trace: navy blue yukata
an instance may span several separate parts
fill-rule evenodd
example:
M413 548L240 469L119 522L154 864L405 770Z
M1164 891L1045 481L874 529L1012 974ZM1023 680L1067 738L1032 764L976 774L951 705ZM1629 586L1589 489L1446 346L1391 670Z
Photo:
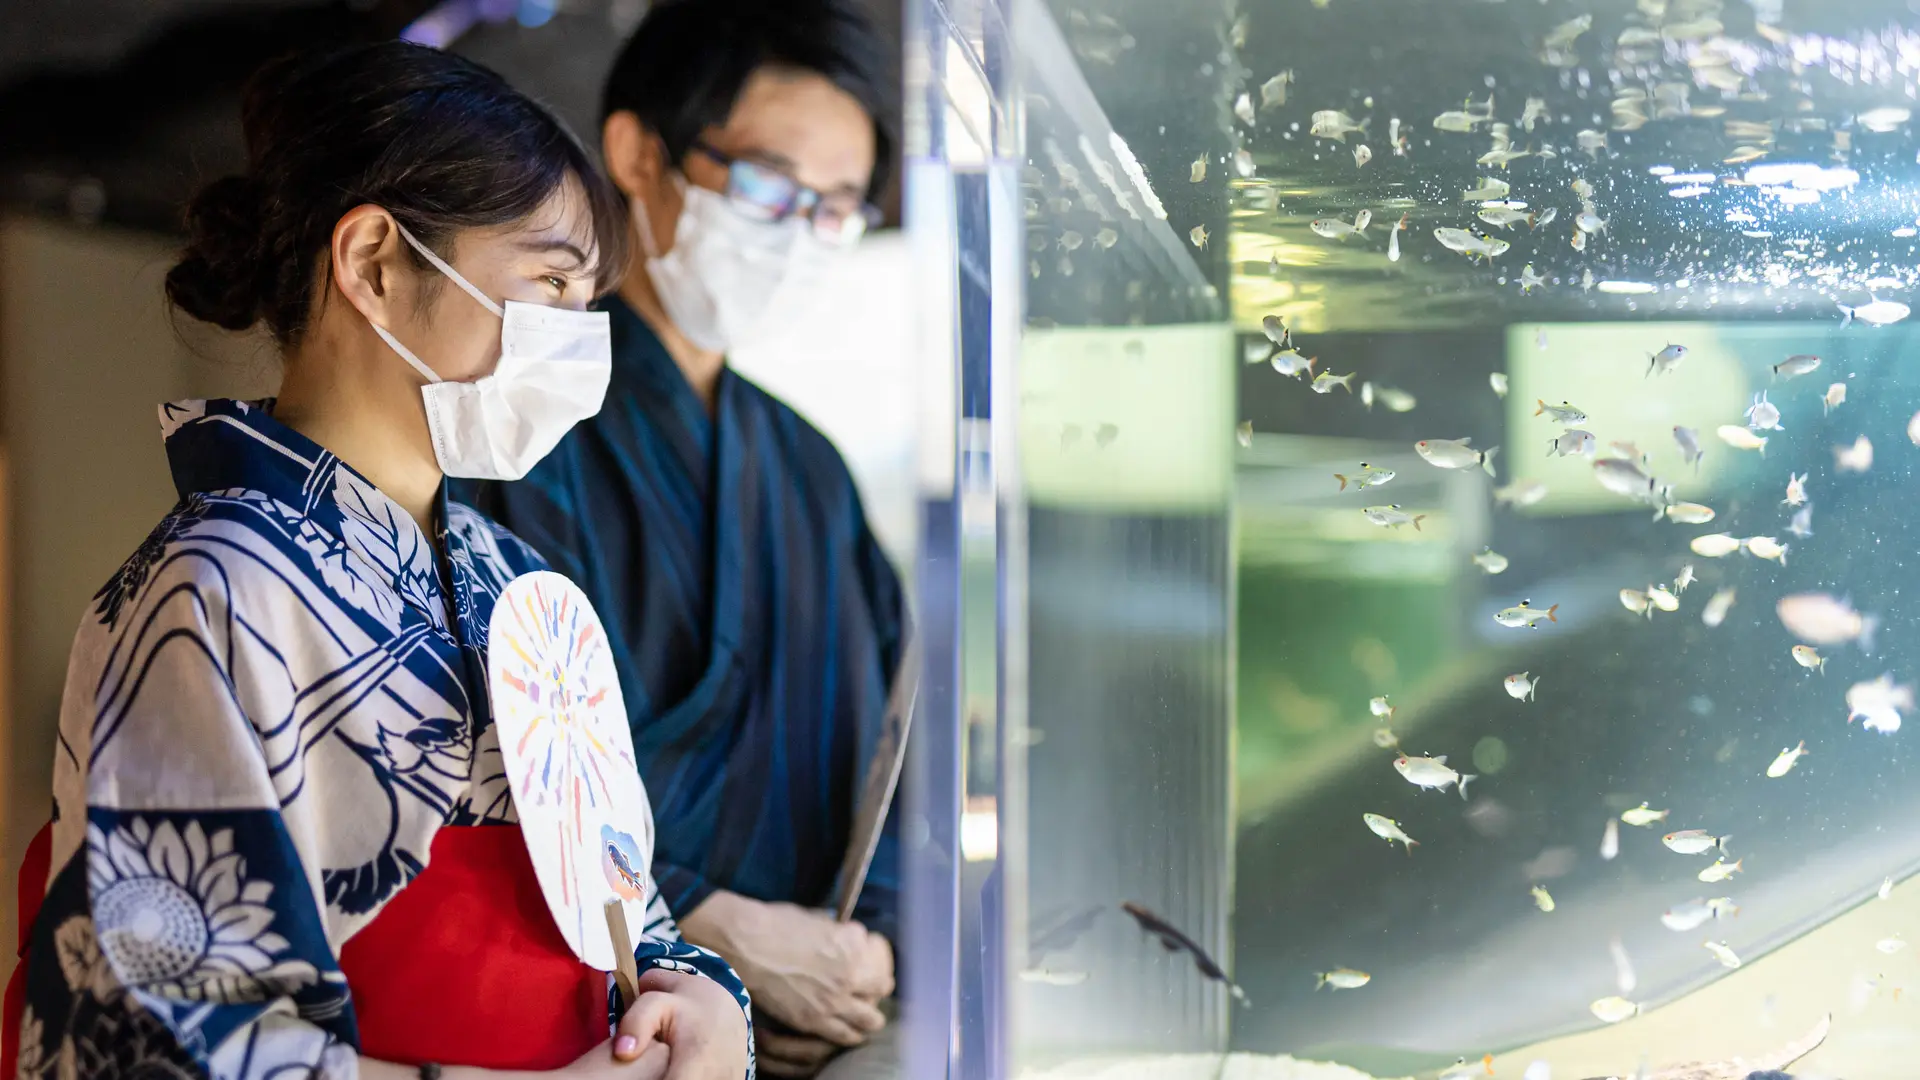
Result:
M851 474L831 442L790 408L729 368L721 376L711 415L653 331L618 297L605 301L612 323L614 370L603 411L577 428L522 482L478 485L471 498L581 585L611 635L638 759L658 824L654 873L671 909L684 917L718 888L756 899L819 907L829 904L902 643L902 599L898 578L869 528ZM899 866L896 814L890 815L855 917L896 945Z

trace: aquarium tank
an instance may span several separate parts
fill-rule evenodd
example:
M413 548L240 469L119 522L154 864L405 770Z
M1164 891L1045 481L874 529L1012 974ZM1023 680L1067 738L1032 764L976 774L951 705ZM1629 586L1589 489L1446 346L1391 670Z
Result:
M1920 342L1910 318L1920 252L1920 5L1861 0L908 0L906 210L918 268L922 542L914 596L927 665L908 773L909 1019L915 1077L1735 1079L1763 1070L1854 1080L1920 1077L1920 722L1912 716L1920 633L1906 606L1920 537Z

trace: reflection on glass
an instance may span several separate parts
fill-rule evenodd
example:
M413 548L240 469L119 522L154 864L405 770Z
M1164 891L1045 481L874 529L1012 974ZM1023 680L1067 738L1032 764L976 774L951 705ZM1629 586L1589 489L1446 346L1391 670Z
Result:
M1920 784L1910 743L1917 642L1909 605L1920 394L1911 323L1920 187L1912 103L1920 89L1920 17L1898 3L1759 0L1036 1L1012 6L1023 114L1025 311L1019 409L1027 725L1000 743L1025 790L998 805L1007 898L1012 1070L1034 1076L1557 1076L1740 1077L1764 1065L1814 1077L1911 1078L1920 1059L1920 881ZM1237 452L1229 486L1211 462ZM1170 939L1127 903L1180 931Z

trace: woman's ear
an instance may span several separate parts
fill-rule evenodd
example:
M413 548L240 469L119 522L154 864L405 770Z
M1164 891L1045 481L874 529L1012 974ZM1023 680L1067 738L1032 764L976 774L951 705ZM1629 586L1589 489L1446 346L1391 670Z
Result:
M396 222L384 208L365 203L346 212L333 229L329 250L331 283L365 319L385 329L403 321L414 300L411 275L398 272L406 257Z

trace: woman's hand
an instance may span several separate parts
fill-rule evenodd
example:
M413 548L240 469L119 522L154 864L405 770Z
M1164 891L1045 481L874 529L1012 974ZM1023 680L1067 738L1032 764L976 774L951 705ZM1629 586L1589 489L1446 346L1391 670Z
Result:
M738 1001L725 988L705 977L653 968L639 976L637 1000L622 1017L612 1043L612 1058L630 1067L650 1064L664 1048L665 1070L657 1074L637 1073L631 1080L657 1076L664 1080L741 1080L746 1074L749 1056L749 1033L745 1015Z

